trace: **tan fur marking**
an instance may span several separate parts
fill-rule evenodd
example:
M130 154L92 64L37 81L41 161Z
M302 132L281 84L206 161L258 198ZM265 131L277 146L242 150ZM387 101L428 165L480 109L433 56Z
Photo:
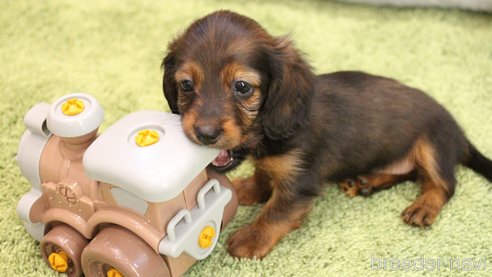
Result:
M287 214L287 218L282 220L274 220L272 223L272 220L264 215L265 214L260 214L259 218L255 223L268 233L271 240L274 245L284 236L292 230L296 229L300 227L305 216L310 212L312 208L311 203ZM271 208L267 206L278 206L278 203L271 203L275 201L269 201L266 203L267 209Z
M436 156L434 149L425 136L421 136L416 142L408 154L401 159L388 165L381 169L374 172L376 176L380 174L383 175L387 174L390 175L403 175L408 173L415 169L415 167L419 168L427 178L431 179L434 183L447 191L447 187L445 182L440 175L437 165Z
M198 141L195 135L194 129L194 125L196 121L196 113L194 110L190 110L190 111L184 114L182 118L182 124L184 132L188 135L187 136L196 142L198 142Z
M340 187L344 193L350 197L354 197L358 195L368 196L376 191L388 188L401 182L413 179L413 174L411 173L400 175L386 174L382 174L366 175L360 176L356 179L351 179L340 182Z
M199 92L204 79L204 73L201 67L196 63L192 61L187 61L177 70L175 74L175 78L178 84L182 81L187 80L192 80L194 83L195 89L197 93Z
M412 154L415 159L415 164L419 173L420 181L422 184L421 194L409 207L405 209L402 215L403 220L409 224L424 227L432 224L444 205L448 200L448 183L444 180L440 174L436 157L436 153L432 145L424 135L416 141Z
M226 104L223 108L226 112L226 114L235 114L239 111L241 114L241 125L247 127L252 125L258 113L261 103L261 91L259 90L260 80L260 76L258 72L242 64L234 62L225 66L220 73L220 77L224 91L231 91L233 90L234 82L239 80L247 82L252 85L254 90L251 96L241 101L236 105L230 103L232 100L232 92L227 97L229 98ZM245 138L243 138L241 129L235 120L230 119L224 122L223 127L225 131L226 135L231 135L230 140L235 142L236 145L243 143Z
M227 65L223 68L220 74L220 77L226 87L230 87L233 81L242 80L247 82L257 88L260 84L260 76L258 72L246 66L239 63L234 62Z
M418 226L422 227L431 225L432 224L442 208L448 200L446 194L445 190L441 187L436 186L436 184L432 182L433 181L428 179L423 181L422 188L422 194L408 207L403 211L402 216L403 220L409 224Z
M440 209L447 201L447 198L444 191L439 187L437 187L430 180L424 182L422 185L422 196L426 198L430 202Z
M240 129L237 125L234 119L227 119L223 122L222 126L224 133L224 138L227 140L220 143L222 144L229 145L233 146L238 145L241 143L242 137L242 133ZM224 147L227 148L229 147Z
M260 215L255 222L239 230L231 236L228 242L228 252L232 255L238 257L246 257L250 258L255 257L260 259L270 252L280 239L293 230L300 227L305 216L309 213L312 208L312 203L310 202L298 207L287 214L283 213L277 218L275 217L278 212L277 208L281 205L277 196L273 195L262 210Z
M258 88L257 91L252 94L251 96L240 103L241 110L243 115L242 120L243 120L245 125L247 126L251 126L258 115L261 104L261 93Z
M293 150L285 154L277 156L269 156L262 159L258 161L258 165L263 171L268 173L275 183L284 180L291 180L297 176L302 170L301 166L303 159L299 150Z
M446 183L442 178L440 174L437 166L436 155L433 147L424 136L416 142L414 149L415 160L417 167L421 168L424 172L426 178L430 179L434 185L444 189L447 193L448 189Z
M235 72L234 75L234 80L241 80L245 81L249 83L255 87L257 87L260 85L261 81L260 75L254 70L247 68L243 68L245 69L240 69Z

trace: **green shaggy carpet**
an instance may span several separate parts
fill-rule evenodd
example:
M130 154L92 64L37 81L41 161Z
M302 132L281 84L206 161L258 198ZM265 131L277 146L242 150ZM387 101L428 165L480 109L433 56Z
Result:
M16 202L31 186L21 175L15 159L19 139L24 129L22 120L25 112L37 102L49 102L66 93L80 91L92 93L106 109L104 129L125 114L142 109L169 110L162 97L160 61L165 54L166 44L195 19L217 9L230 9L254 17L275 36L290 33L299 48L305 52L317 73L347 69L356 69L389 76L426 91L451 111L471 139L488 157L492 156L492 15L453 10L423 9L401 9L342 4L328 1L176 1L12 1L2 0L0 12L0 122L2 130L0 137L0 276L55 276L42 261L35 241L28 236L15 213ZM213 254L190 269L189 276L389 276L435 274L446 276L492 276L492 184L467 169L459 167L456 172L459 183L455 196L444 209L432 227L423 229L407 226L399 218L400 212L414 200L419 191L418 186L408 183L377 194L369 198L348 199L333 185L317 200L314 208L303 226L283 239L266 258L260 261L234 259L227 254L224 243L231 233L254 218L260 207L241 207L236 217L223 233ZM252 169L246 165L233 173L232 177L249 175Z

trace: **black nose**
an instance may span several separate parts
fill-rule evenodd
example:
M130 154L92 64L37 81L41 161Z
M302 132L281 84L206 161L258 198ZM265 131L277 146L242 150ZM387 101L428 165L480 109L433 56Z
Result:
M218 140L221 135L223 130L212 125L205 125L201 126L195 126L195 132L197 139L201 142L205 144L212 144L218 141Z

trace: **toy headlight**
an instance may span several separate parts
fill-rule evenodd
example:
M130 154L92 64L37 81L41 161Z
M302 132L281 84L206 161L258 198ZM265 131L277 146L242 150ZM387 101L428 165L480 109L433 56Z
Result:
M47 124L48 128L52 133L61 137L69 138L83 136L97 129L101 124L104 118L104 111L95 98L87 94L81 93L72 93L64 96L55 101L51 106L48 113Z

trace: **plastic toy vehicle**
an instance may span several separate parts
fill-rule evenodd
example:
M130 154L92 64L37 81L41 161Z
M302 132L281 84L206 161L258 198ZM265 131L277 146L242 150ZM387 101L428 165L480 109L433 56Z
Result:
M206 170L207 165L219 154L218 150L196 145L187 140L182 131L179 116L163 112L142 111L129 114L112 125L101 136L96 135L105 113L96 100L90 95L78 93L64 96L51 104L42 103L35 106L26 114L24 121L27 129L21 139L17 159L22 172L32 185L31 190L22 197L16 209L29 234L39 241L43 259L55 270L73 276L180 276L196 261L207 257L215 247L221 229L231 220L237 209L237 199L226 177Z

